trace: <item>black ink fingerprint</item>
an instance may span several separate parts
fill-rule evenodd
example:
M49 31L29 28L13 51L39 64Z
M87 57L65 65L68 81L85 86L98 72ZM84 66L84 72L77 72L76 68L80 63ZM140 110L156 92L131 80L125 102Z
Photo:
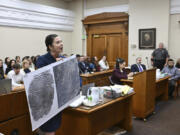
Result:
M54 92L53 77L50 71L46 71L34 77L34 78L30 84L28 96L29 100L29 102L32 114L34 120L37 121L45 115L46 115L50 112L53 102L54 96Z
M69 61L56 66L53 69L55 79L57 94L58 102L58 106L59 108L65 104L79 94L80 90L80 82L79 71L78 64L76 59L73 59Z

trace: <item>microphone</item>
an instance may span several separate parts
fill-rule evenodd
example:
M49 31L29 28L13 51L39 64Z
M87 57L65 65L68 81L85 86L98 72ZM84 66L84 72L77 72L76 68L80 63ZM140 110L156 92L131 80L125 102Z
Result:
M149 70L149 68L148 57L145 57L147 62L147 66Z

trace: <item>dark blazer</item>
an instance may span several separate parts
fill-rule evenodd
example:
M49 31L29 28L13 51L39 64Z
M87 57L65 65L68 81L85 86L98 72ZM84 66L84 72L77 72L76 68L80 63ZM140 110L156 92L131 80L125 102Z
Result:
M139 66L138 68L137 64L133 64L131 67L131 72L139 72ZM144 71L145 69L146 71L146 66L143 64L141 64L141 65Z
M112 77L111 78L113 83L117 84L121 84L123 83L119 80L123 79L127 79L128 77L126 72L124 68L122 73L121 71L120 73L120 70L119 69L115 69L112 74Z
M88 64L84 62L80 62L78 63L79 69L81 74L86 72L90 72L90 68Z

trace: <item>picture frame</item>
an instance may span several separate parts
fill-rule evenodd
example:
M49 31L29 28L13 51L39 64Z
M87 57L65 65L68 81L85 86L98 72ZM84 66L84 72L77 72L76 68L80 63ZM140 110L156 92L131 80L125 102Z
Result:
M152 28L148 29L139 29L139 49L155 49L156 47L156 28Z

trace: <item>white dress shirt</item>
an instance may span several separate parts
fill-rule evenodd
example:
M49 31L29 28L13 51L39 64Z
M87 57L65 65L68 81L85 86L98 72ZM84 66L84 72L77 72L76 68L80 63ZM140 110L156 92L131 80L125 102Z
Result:
M19 73L19 74L16 75L14 71L15 70L11 70L8 74L7 77L8 79L12 79L12 87L22 86L21 82L23 82L23 76L24 76L21 70Z
M102 60L100 60L99 63L101 70L108 70L109 68L108 62L106 66L105 62Z

